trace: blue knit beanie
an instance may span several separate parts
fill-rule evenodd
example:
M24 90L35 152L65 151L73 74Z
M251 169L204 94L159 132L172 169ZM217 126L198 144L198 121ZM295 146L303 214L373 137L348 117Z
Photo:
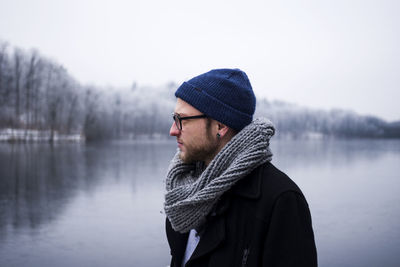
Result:
M241 130L252 121L256 103L256 99L249 80L246 74L242 71L238 69L215 69L195 77L184 83L179 87L175 93L176 97L180 98L208 116L220 122L237 131Z

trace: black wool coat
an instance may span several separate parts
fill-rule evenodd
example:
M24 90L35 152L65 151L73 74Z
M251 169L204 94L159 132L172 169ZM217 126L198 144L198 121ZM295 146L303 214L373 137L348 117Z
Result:
M268 162L255 169L252 173L241 180L221 197L214 209L207 217L207 222L198 231L200 235L200 241L185 267L245 267L305 266L310 267L317 266L317 255L309 207L301 191L291 179ZM171 267L181 267L189 233L182 234L173 230L167 217L166 224L166 231L172 257Z

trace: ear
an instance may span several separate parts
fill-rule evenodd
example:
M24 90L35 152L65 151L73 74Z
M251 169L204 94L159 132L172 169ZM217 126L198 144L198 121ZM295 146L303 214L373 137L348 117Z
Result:
M228 132L230 128L227 126L223 124L218 122L218 132L222 138L223 137L224 137Z

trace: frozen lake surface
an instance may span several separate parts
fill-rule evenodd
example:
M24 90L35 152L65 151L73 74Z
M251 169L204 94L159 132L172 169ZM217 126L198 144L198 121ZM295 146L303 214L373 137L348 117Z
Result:
M91 266L104 267L113 266L164 267L169 264L170 256L164 230L163 198L165 173L176 148L175 142L139 143L120 142L111 144L86 145L82 144L60 144L52 147L46 144L14 145L0 144L0 266L15 267ZM274 154L273 163L291 177L302 189L310 205L317 245L320 266L398 266L400 255L400 141L396 140L290 140L273 140L271 146Z

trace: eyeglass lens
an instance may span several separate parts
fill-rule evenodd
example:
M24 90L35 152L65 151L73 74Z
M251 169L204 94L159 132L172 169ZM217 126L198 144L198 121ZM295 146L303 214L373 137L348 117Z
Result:
M177 114L173 114L173 119L175 122L175 124L178 130L181 130L182 128L180 119L178 115Z

